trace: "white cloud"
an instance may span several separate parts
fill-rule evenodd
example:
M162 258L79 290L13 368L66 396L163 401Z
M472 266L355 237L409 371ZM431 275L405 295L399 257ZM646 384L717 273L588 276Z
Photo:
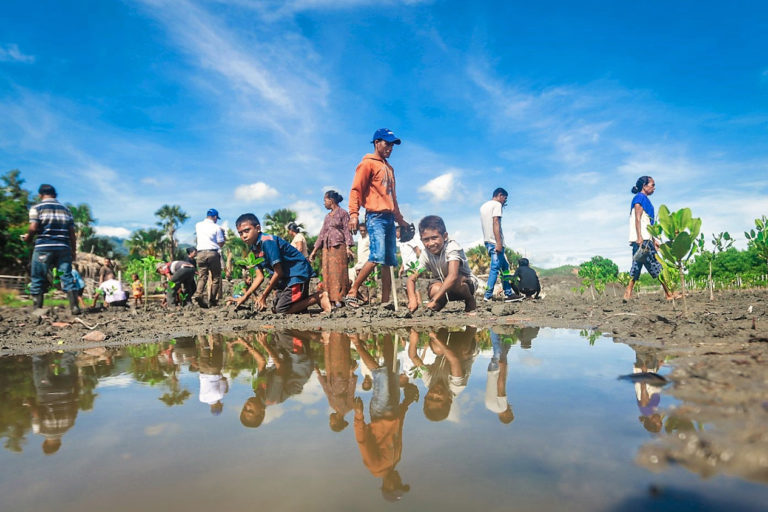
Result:
M457 182L455 171L449 171L429 181L418 189L421 192L425 194L430 195L433 201L441 201L447 199L453 195Z
M289 207L297 213L297 221L304 225L306 232L310 235L314 235L318 234L322 226L326 212L323 206L318 202L314 202L306 200L299 200Z
M254 201L274 198L279 195L276 189L263 182L258 182L251 184L238 186L235 190L235 198L242 201Z
M156 186L160 186L160 182L155 178L153 177L145 177L140 180L141 183L144 184Z
M104 226L95 226L94 229L96 234L100 236L115 237L126 239L130 237L131 231L127 229L122 227Z
M9 62L32 63L35 61L35 57L30 55L26 55L21 52L16 44L12 44L0 45L0 62Z

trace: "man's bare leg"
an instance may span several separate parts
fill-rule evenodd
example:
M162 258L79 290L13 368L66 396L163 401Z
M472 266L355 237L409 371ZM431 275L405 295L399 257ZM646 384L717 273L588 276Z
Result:
M317 292L292 304L290 308L286 312L286 314L291 314L300 312L305 310L310 306L317 304L319 304L324 312L330 312L332 308L327 292L323 291L324 292Z
M368 260L363 266L352 284L350 289L346 297L358 297L358 290L360 287L372 272L377 264Z

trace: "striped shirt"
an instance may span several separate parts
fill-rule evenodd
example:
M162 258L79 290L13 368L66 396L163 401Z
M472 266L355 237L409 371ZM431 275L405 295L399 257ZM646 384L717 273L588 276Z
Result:
M68 208L57 201L55 198L46 199L30 208L29 215L30 223L38 223L37 236L35 242L35 248L71 248L70 242L70 228L74 228L74 220Z

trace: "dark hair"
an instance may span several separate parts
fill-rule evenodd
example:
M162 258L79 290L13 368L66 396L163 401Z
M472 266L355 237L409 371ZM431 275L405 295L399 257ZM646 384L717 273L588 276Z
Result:
M191 253L196 251L197 250L196 247L187 247L186 250L187 255L191 255Z
M653 177L647 176L641 176L637 181L635 186L631 190L633 194L636 194L640 192L643 188L652 178Z
M508 197L508 195L507 191L503 188L499 187L500 188L497 188L493 191L492 198L497 196L500 194L501 194Z
M48 184L41 184L38 190L38 194L42 196L48 196L57 197L57 193L55 189L52 185Z
M447 230L444 222L442 218L438 216L431 215L423 218L419 223L419 233L422 234L425 230L429 229L438 231L441 234L446 234Z
M239 216L236 220L235 225L236 227L244 223L250 223L254 226L261 225L257 216L251 213L247 213Z
M529 266L529 260L526 258L520 258L518 261L518 266Z
M290 231L297 233L300 233L300 229L298 225L294 222L289 222L286 227L287 230Z
M334 201L337 205L341 203L343 201L343 197L339 193L334 190L329 190L325 193L324 197L327 197Z

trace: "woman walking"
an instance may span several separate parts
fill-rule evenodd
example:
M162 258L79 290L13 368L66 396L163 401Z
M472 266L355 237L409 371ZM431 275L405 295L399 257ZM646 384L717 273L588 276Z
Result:
M323 249L322 274L324 286L334 307L341 307L343 298L349 289L349 284L347 267L348 257L354 259L354 255L350 249L354 243L348 227L350 217L347 211L339 206L343 199L339 193L330 189L324 196L324 207L330 211L325 218L322 228L309 259L313 260L318 250Z
M658 278L662 270L662 265L655 256L660 243L652 237L648 231L648 226L655 224L655 215L654 208L648 196L652 195L655 190L655 182L651 176L643 176L637 179L636 185L632 189L634 196L631 202L629 220L629 242L632 249L633 260L630 272L630 281L623 296L625 301L630 299L635 283L639 279L643 265L654 279ZM676 294L672 294L663 281L661 282L667 300L680 297Z

